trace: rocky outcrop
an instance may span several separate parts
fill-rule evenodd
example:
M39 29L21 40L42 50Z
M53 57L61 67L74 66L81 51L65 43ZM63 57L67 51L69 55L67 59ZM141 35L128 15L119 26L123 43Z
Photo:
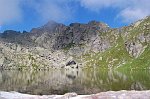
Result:
M1 53L0 60L1 68L4 69L36 69L49 69L51 67L57 68L64 67L66 64L68 60L69 56L65 55L66 54L60 51L51 52L53 51L46 49L45 49L41 47L25 47L18 44L8 43L3 43L5 42L1 43L0 42Z
M137 58L144 50L144 46L143 48L142 44L139 43L129 42L128 43L126 46L127 51L129 52L130 56L136 57Z

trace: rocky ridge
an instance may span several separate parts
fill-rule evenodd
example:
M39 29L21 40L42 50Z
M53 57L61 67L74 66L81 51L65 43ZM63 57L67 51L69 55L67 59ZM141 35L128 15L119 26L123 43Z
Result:
M146 17L146 18L138 21L128 26L123 27L119 28L110 28L107 24L100 22L95 21L91 21L86 24L77 23L73 23L68 26L52 21L49 22L43 26L38 28L34 28L29 32L25 31L22 33L16 31L8 30L0 35L0 68L3 69L48 69L52 67L55 68L67 68L90 67L116 68L122 67L127 68L129 67L134 69L137 68L145 68L145 69L149 68L150 64L149 57L150 59L150 17Z

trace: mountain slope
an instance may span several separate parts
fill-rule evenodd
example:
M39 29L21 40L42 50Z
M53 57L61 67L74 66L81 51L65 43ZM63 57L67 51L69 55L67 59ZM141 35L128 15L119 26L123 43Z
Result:
M91 21L87 24L73 23L68 26L58 23L51 21L41 27L32 29L29 33L24 31L23 33L18 32L10 30L6 31L0 35L0 64L1 68L6 69L48 69L52 67L57 68L67 68L90 67L113 68L133 68L131 69L140 68L150 68L150 60L149 62L150 56L150 17L146 17L145 19L140 20L129 26L114 29L110 27L104 23L95 21Z
M150 26L150 19L149 17L144 20L141 20L130 26L126 27L124 27L119 30L120 32L117 37L113 37L117 39L113 41L113 46L105 51L106 52L93 53L93 52L83 55L85 61L89 61L85 64L88 65L91 67L94 65L96 66L100 66L106 68L114 68L112 67L120 68L120 67L133 69L140 68L145 68L145 69L149 68L150 64ZM107 36L111 37L112 35L114 36L115 34L114 30L113 32L108 34Z

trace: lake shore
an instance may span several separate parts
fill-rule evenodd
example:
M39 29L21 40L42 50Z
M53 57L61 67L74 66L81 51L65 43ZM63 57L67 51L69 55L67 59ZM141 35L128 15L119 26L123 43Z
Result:
M75 93L67 93L63 95L41 95L43 96L38 95L34 95L24 94L16 92L8 92L0 91L0 99L150 99L150 90L140 91L131 90L131 91L122 90L120 91L113 91L103 92L95 94L87 95L78 95Z

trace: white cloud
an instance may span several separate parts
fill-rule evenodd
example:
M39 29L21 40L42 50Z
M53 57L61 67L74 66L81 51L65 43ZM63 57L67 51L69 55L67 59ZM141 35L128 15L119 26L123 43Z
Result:
M1 25L9 23L19 21L21 19L21 15L20 2L22 0L0 0L0 25Z
M79 0L81 4L81 6L82 6L90 10L94 11L98 11L105 7L111 7L115 5L116 7L116 3L118 3L123 0Z
M119 10L118 9L120 10L120 13L118 13L117 18L121 19L119 18L121 18L123 22L131 23L132 22L138 20L147 16L150 15L150 1L148 0L77 0L80 2L81 6L82 6L92 11L100 12L101 10L102 9L111 7L111 8Z
M31 9L34 9L35 12L32 12L37 14L37 18L41 19L41 21L46 21L51 20L60 21L62 22L72 18L72 17L74 13L75 9L73 9L74 6L69 3L75 2L72 0L0 0L0 25L9 24L7 23L17 22L19 21L23 18L25 18L24 13L25 15L24 10L28 7ZM23 9L24 7L25 9Z
M28 7L32 8L32 10L36 11L32 13L36 13L38 18L39 18L43 21L53 20L62 22L70 19L73 18L74 15L76 11L78 11L75 7L80 5L80 6L92 11L99 12L101 12L101 10L107 8L111 8L118 11L118 10L120 11L117 16L117 18L122 19L123 22L132 22L142 18L146 16L150 15L150 0L0 0L0 25L7 24L12 22L16 22L20 20L23 16L24 15L22 7L23 4L25 9L27 7Z
M122 18L124 22L130 23L136 21L145 17L150 14L148 10L141 9L139 8L134 8L136 9L132 8L127 8L123 10L122 10L118 16L119 17L121 17Z
M42 20L46 21L51 20L60 21L62 22L67 20L71 18L72 18L74 11L73 6L69 4L72 3L73 0L42 0L38 2L36 1L38 0L26 0L30 2L26 3L29 5L38 13Z
M130 23L146 17L147 16L149 16L150 14L150 1L149 0L128 0L128 3L130 1L130 5L126 6L126 8L122 9L122 10L119 14L118 16L123 19L124 22L126 22Z

